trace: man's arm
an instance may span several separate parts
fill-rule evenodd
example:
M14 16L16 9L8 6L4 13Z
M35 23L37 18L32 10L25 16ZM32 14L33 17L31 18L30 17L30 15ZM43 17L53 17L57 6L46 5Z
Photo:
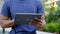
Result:
M29 22L30 24L36 26L37 28L41 27L41 28L45 27L46 23L44 17L44 16L43 14L40 18L40 19L35 17L34 19Z
M0 16L0 24L2 28L8 28L13 26L14 25L14 21L12 20L8 20L8 17L4 16Z
M41 19L42 22L40 27L45 27L46 24L44 14L43 16L42 14Z
M13 20L9 20L7 19L11 18L9 13L10 9L10 0L5 0L3 5L0 17L2 17L0 19L0 23L2 28L7 28L11 26L13 26Z
M42 16L40 17L42 19L34 18L35 20L32 20L30 21L30 24L35 25L36 27L44 27L46 25L45 18L44 18L44 10L42 4L40 0L36 0L36 6L37 6L37 13L41 14ZM36 21L37 20L37 21Z
M42 22L40 27L44 27L46 24L44 14L45 14L43 5L42 4L41 0L37 0L37 9L38 13L42 14L41 19L40 19Z

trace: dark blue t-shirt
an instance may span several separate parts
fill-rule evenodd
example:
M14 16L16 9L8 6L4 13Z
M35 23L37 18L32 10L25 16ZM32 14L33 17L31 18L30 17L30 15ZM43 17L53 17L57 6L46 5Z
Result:
M2 8L2 12L1 12L3 16L5 16L9 17L13 19L15 18L15 14L18 13L37 13L37 12L43 15L44 13L44 9L43 8L40 0L5 0ZM32 32L32 31L36 30L36 27L31 25L21 25L23 26L19 26L15 27L17 26L13 27L16 31L16 32L25 30L26 31ZM12 33L14 32L12 28L11 34Z

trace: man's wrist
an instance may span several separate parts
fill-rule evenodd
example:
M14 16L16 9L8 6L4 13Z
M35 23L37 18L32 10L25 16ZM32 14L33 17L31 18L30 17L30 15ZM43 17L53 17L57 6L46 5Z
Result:
M11 20L13 27L14 25L14 20L15 19Z

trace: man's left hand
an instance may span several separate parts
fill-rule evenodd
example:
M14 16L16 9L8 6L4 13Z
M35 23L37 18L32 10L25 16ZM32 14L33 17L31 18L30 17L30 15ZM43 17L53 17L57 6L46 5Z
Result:
M29 22L30 24L36 26L37 28L42 27L46 26L44 25L46 24L42 22L44 21L38 18L35 18Z

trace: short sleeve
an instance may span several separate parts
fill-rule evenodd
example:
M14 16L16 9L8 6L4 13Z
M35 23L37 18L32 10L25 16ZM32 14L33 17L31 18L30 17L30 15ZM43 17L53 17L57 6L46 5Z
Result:
M44 13L44 9L42 5L41 0L37 0L36 2L37 6L37 12L43 15Z
M5 0L3 5L2 8L1 13L4 17L5 16L9 17L9 10L10 12L9 5L10 5L9 1Z

